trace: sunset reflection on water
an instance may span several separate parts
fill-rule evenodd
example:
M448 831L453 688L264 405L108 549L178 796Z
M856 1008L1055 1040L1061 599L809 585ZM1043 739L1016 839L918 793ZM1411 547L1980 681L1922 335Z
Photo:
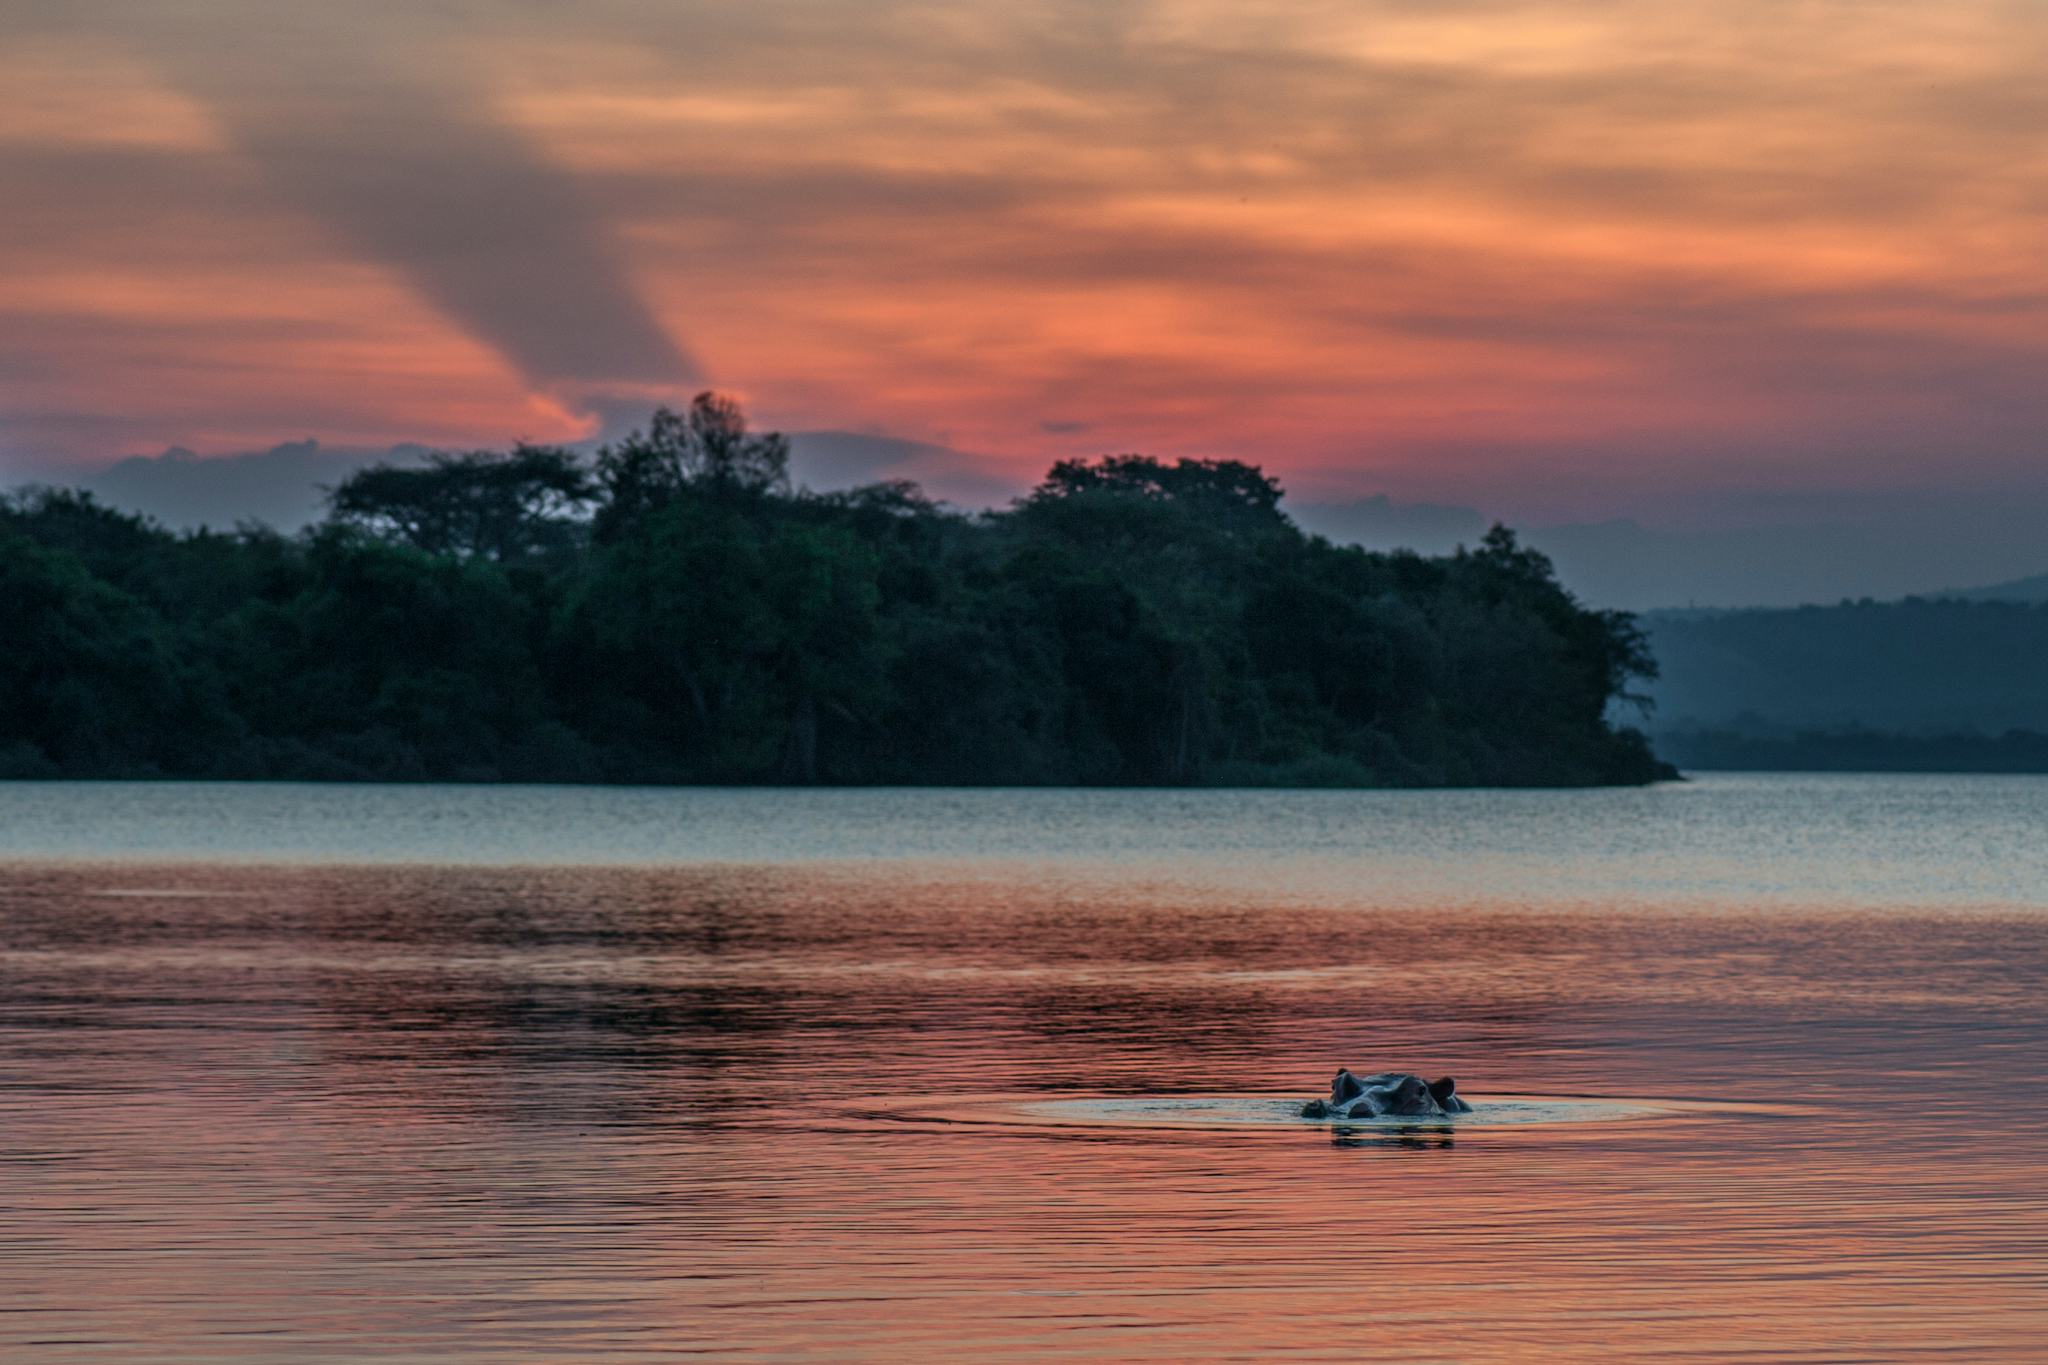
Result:
M27 1360L584 1360L729 1352L775 1358L1038 1355L1446 1359L2038 1357L2048 1333L2048 1086L2042 1082L2048 918L2038 907L1774 906L1673 910L1633 901L1376 907L1371 895L1274 898L1097 877L995 878L923 862L770 866L562 868L14 864L0 869L1 1353ZM1677 1114L1550 1124L1218 1127L1070 1122L1042 1106L1079 1096L1314 1095L1338 1063L1453 1073L1469 1096L1583 1096L1702 1102ZM1017 1098L969 1123L933 1109L975 1095Z

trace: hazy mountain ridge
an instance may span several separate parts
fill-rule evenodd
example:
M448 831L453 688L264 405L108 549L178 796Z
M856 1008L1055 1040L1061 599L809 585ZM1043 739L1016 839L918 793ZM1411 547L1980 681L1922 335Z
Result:
M1931 595L1937 598L2032 603L2048 602L2048 572L1974 588L1950 589Z
M1861 601L1784 610L1656 611L1641 617L1663 674L1650 690L1657 703L1653 728L1661 734L1714 728L1766 736L1800 729L1885 731L1922 736L1958 733L1996 736L2012 729L2048 730L2048 603L1955 596L1883 602Z
M75 480L108 506L149 517L171 530L228 529L251 521L290 534L318 521L325 515L326 491L362 468L378 463L415 466L437 447L409 442L383 447L328 445L310 437L252 451L206 456L176 445L156 455L129 455ZM998 505L1025 491L1024 486L981 472L979 458L942 445L879 433L825 429L791 433L792 474L799 484L826 492L886 480L913 480L934 497L965 505ZM47 475L16 482L69 485L74 479ZM599 443L594 440L570 446L588 457Z

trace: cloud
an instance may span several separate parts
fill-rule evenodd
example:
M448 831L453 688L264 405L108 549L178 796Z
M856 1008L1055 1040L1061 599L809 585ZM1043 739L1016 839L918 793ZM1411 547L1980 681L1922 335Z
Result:
M669 389L698 379L698 366L666 331L633 284L607 225L565 173L500 117L460 65L406 61L384 44L367 40L352 17L299 34L296 58L277 71L265 60L228 62L186 55L174 66L181 83L203 96L236 144L289 204L319 221L365 256L397 270L426 298L502 355L538 387L576 391L624 384Z
M532 387L572 405L607 393L671 394L701 378L699 365L666 330L631 277L607 221L567 173L496 112L445 24L332 11L230 2L179 7L92 4L87 0L63 24L110 37L128 26L143 66L192 99L225 143L221 150L247 164L278 205L311 221L354 258L392 273L425 302L495 352Z
M815 432L913 431L970 456L841 454L851 463L1026 487L1051 457L1118 450L1259 460L1305 502L1467 505L1538 527L1626 520L1669 530L1705 507L1734 532L1732 490L2039 488L2048 340L2048 167L2037 156L2048 11L1991 0L1796 6L1749 0L1679 6L1624 0L1026 0L1022 4L825 0L742 6L671 0L290 6L247 0L16 0L0 24L0 175L16 187L0 236L0 443L55 461L164 446L248 450L305 431L336 447L574 439L683 398L712 370L765 424Z

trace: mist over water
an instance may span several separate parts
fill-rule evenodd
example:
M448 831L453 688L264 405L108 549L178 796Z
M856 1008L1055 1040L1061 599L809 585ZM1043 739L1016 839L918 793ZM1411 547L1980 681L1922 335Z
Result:
M1557 1359L2034 1359L2048 1325L2048 1198L2041 1190L2048 879L2039 861L2048 783L2035 779L1727 778L1643 791L1582 793L754 792L131 785L0 788L0 1354L53 1361L950 1357ZM1559 1121L1355 1126L1188 1121L1206 1105L1274 1106L1321 1091L1339 1063L1456 1074L1462 1094L1552 1103Z

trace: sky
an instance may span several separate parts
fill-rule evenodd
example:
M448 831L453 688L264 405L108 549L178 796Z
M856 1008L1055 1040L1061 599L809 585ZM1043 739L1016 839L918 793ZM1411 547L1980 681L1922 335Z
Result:
M1922 540L1924 587L2048 569L2022 535L1978 524L1972 508L2048 514L2048 7L2035 0L1699 0L1698 4L1417 0L791 0L787 3L492 0L8 0L0 32L0 481L94 476L125 456L256 453L309 438L335 450L592 440L707 385L740 395L760 425L878 443L954 496L1024 486L1054 458L1119 451L1256 459L1305 507L1444 506L1533 526L1633 525L1670 545L1728 544L1773 527L1845 527L1837 578L1877 581L1899 518Z

